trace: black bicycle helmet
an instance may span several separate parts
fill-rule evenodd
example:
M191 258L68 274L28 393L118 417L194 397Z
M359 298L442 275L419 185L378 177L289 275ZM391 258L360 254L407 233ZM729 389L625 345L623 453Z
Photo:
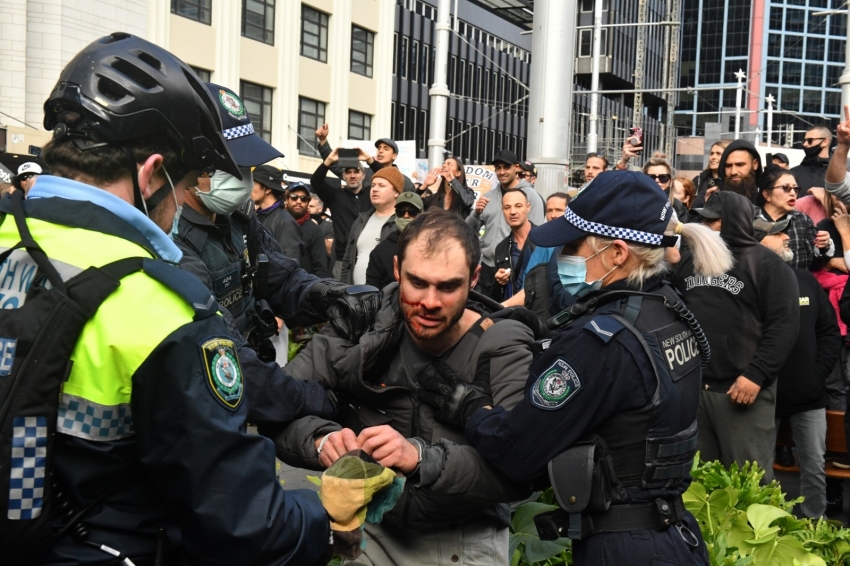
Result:
M51 131L59 125L58 113L65 111L77 112L82 119L67 129L76 136L84 138L93 146L113 142L121 142L152 134L165 134L176 142L182 153L182 161L187 170L218 169L240 178L240 173L222 134L222 125L217 108L205 85L192 69L171 53L141 38L125 33L114 33L92 43L75 56L64 68L54 89L45 103L44 127Z

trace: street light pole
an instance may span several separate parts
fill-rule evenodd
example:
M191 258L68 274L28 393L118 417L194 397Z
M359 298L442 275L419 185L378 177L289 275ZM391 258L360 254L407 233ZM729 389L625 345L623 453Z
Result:
M767 111L767 147L771 148L772 144L773 122L773 103L775 102L775 98L771 93L764 99L768 106Z
M445 133L447 114L448 98L450 94L447 83L447 73L448 55L450 40L449 33L450 29L450 0L438 0L435 51L434 80L429 93L431 99L430 110L430 130L431 136L428 142L428 153L429 169L433 169L441 165L445 157L444 153L446 144Z
M743 82L746 77L746 75L741 68L739 71L734 74L738 81L738 86L736 92L735 124L734 135L735 140L739 139L740 131L741 110L743 91Z
M850 4L848 4L847 9L830 10L811 13L812 16L823 16L848 15L848 24L846 27L845 60L845 66L842 74L838 80L841 90L841 109L846 105L850 105ZM839 108L839 116L842 116L843 111Z
M597 153L598 149L598 116L599 94L598 95L600 69L601 43L602 10L603 0L595 0L594 7L594 23L592 47L591 88L592 92L590 101L589 132L587 138L587 149L588 153Z

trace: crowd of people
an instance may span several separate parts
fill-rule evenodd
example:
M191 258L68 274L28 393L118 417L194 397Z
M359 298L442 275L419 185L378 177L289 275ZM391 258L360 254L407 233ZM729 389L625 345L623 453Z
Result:
M326 564L334 552L350 564L510 564L510 505L551 484L560 507L535 519L540 538L571 537L575 564L669 563L709 564L698 524L682 503L695 454L728 465L756 461L772 479L774 463L800 465L803 516L820 517L843 510L841 489L826 479L826 409L847 409L850 233L850 108L835 134L817 125L805 133L803 162L790 170L787 155L762 156L747 140L718 140L710 147L707 169L691 180L678 175L668 159L627 140L616 163L603 154L588 154L581 188L544 197L536 190L536 166L505 149L492 157L496 182L477 196L467 184L463 161L451 156L416 185L396 167L398 143L385 137L355 159L328 144L327 124L315 130L322 161L305 184L270 164L283 154L256 135L240 96L225 86L205 82L171 53L129 34L114 34L91 44L67 65L45 107L44 126L55 134L44 150L44 165L24 163L0 204L0 377L0 462L1 546L15 564ZM275 457L290 465L324 472L320 493L285 489L275 476ZM798 451L775 447L781 421L789 424ZM299 347L279 352L281 332Z

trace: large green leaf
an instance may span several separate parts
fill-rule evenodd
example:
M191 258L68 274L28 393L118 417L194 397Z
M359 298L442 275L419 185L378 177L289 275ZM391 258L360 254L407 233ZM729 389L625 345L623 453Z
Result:
M818 556L807 551L800 541L789 535L785 535L765 544L755 547L752 553L755 565L762 566L826 566L825 561Z
M542 541L539 537L533 520L536 515L557 509L557 506L536 502L531 502L521 505L516 509L512 518L511 531L511 549L521 549L524 560L531 563L546 560L555 556L571 546L570 540L566 538L561 538L555 541Z
M758 504L753 504L746 511L748 521L753 528L755 540L761 540L773 537L773 535L779 531L780 527L771 524L778 519L791 516L788 512L774 506Z

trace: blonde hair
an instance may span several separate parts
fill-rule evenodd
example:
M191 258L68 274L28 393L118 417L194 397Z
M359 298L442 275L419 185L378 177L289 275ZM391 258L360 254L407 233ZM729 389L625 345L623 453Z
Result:
M733 257L719 233L699 223L682 224L674 212L664 234L668 236L680 235L688 244L693 256L696 275L707 277L718 277L731 269L734 263ZM630 258L628 262L633 264L626 281L633 286L641 288L647 280L668 270L670 266L665 257L666 248L654 247L626 241ZM586 239L591 250L596 253L612 243L615 239L589 235Z

